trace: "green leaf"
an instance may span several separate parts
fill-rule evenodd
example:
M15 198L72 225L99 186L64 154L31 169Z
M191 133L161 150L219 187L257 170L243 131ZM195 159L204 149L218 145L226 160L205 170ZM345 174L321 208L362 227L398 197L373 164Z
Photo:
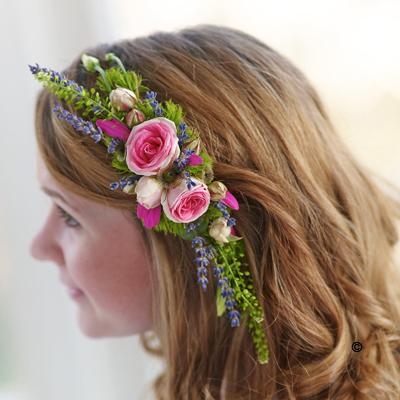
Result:
M222 289L218 288L216 294L216 303L217 313L218 317L222 316L222 314L226 311L226 307L224 299L221 294L221 290Z
M167 216L163 213L162 212L159 224L156 227L152 228L156 231L161 232L170 233L176 236L183 237L184 237L186 233L185 230L184 225L181 223L176 223L173 221L169 220Z
M169 119L174 122L177 127L181 121L183 117L183 111L180 105L176 104L171 100L167 100L164 104L163 108L164 110L164 114L167 119Z
M126 161L124 160L122 161L118 159L118 154L114 152L114 156L112 160L112 166L117 169L124 172L131 172L127 166Z

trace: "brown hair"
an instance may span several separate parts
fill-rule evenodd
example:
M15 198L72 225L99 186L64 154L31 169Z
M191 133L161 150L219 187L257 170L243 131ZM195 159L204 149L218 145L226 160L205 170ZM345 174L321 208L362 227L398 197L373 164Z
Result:
M160 344L160 350L153 349L146 334L141 337L148 350L162 355L167 367L154 383L157 399L271 399L274 394L280 399L399 399L400 373L396 353L400 345L400 280L393 256L393 248L398 239L395 222L400 216L400 203L368 175L373 173L357 162L336 133L316 92L304 75L283 56L255 38L237 30L224 27L202 25L170 33L158 32L148 36L97 47L84 51L103 60L106 52L114 52L128 68L140 73L149 87L163 100L171 98L185 109L187 123L199 131L206 149L214 160L214 178L223 181L240 202L240 210L235 213L238 234L243 237L255 289L266 314L265 328L270 348L270 362L265 365L258 364L253 346L245 325L232 329L226 319L216 317L214 289L203 293L197 286L190 243L179 238L142 229L153 259L156 279L155 328ZM120 191L110 192L109 183L120 178L111 166L104 147L94 144L90 138L78 134L59 120L50 112L54 102L52 95L42 90L37 102L36 133L40 152L53 176L70 190L95 201L105 202L113 207L132 209L132 197ZM93 86L93 80L79 64L80 56L64 71L68 77L85 86ZM363 345L362 352L353 352L351 344L357 341Z

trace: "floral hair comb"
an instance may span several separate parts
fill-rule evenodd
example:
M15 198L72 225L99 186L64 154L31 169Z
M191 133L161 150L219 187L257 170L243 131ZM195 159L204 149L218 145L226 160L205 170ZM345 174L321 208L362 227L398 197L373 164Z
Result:
M110 190L122 190L129 194L136 194L137 205L136 214L146 228L175 235L191 242L195 255L194 262L197 268L197 282L203 290L207 290L209 270L212 270L217 283L216 296L217 315L221 317L225 313L232 327L240 326L242 314L248 314L247 323L260 363L267 363L269 358L267 341L263 326L264 314L255 294L250 273L245 267L245 251L242 238L237 236L234 228L236 221L230 211L240 209L237 200L222 182L213 180L212 160L203 147L198 133L184 122L184 113L181 107L170 100L158 102L156 93L143 85L141 76L133 71L127 71L119 58L114 53L106 53L106 60L111 66L105 70L97 58L84 54L81 59L83 65L89 73L98 73L95 87L87 89L55 71L35 65L29 67L37 80L60 100L72 106L80 115L74 114L57 104L53 110L57 117L69 124L84 135L90 135L93 140L106 146L112 166L118 171L122 178L110 184Z

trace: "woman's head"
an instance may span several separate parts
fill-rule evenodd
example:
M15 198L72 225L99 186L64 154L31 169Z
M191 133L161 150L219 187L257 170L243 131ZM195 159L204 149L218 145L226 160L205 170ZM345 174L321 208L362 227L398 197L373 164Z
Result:
M31 244L31 253L37 259L50 261L56 264L59 272L59 277L71 296L77 303L78 319L81 330L88 336L93 337L133 335L151 329L152 325L151 261L145 245L139 224L132 221L132 217L127 210L120 210L73 193L63 186L52 177L40 155L38 161L38 179L42 188L53 200L45 222Z
M217 317L213 289L203 293L196 283L193 249L188 241L141 228L133 216L131 222L141 233L151 264L153 321L168 368L157 383L159 398L218 398L222 394L228 398L263 398L279 391L284 398L308 399L315 395L342 399L358 393L351 380L357 380L361 391L372 393L378 382L386 392L399 388L392 351L400 343L396 326L400 320L399 299L390 280L392 264L391 251L398 238L392 218L398 208L376 186L352 157L335 132L316 92L302 73L280 54L254 38L233 29L209 26L201 26L170 33L162 33L97 47L86 52L102 60L107 52L115 52L127 68L141 73L145 83L164 100L171 98L185 110L187 123L198 131L205 147L214 161L213 168L216 179L223 181L240 202L236 227L245 244L248 266L257 296L261 302L266 316L265 329L270 347L270 363L259 366L245 323L233 330L225 319ZM109 183L118 178L103 148L68 128L50 113L55 99L44 90L38 99L36 127L39 149L49 174L60 187L101 206L134 211L131 195L109 190ZM86 87L93 85L93 79L80 65L78 57L66 71L67 76ZM350 345L357 340L364 344L363 353L353 353ZM118 236L118 242L124 247L128 238ZM382 367L378 367L377 352L381 352ZM133 261L131 275L139 272ZM114 265L101 265L112 270Z

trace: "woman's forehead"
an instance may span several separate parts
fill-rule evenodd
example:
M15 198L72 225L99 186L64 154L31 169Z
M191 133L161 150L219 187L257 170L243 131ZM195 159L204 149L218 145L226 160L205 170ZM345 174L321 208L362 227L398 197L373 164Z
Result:
M36 167L37 177L40 187L44 193L51 197L60 199L64 203L70 206L74 210L78 212L85 208L85 204L86 202L90 203L90 200L84 199L83 197L73 193L64 187L52 176L42 158L39 154L38 154Z

